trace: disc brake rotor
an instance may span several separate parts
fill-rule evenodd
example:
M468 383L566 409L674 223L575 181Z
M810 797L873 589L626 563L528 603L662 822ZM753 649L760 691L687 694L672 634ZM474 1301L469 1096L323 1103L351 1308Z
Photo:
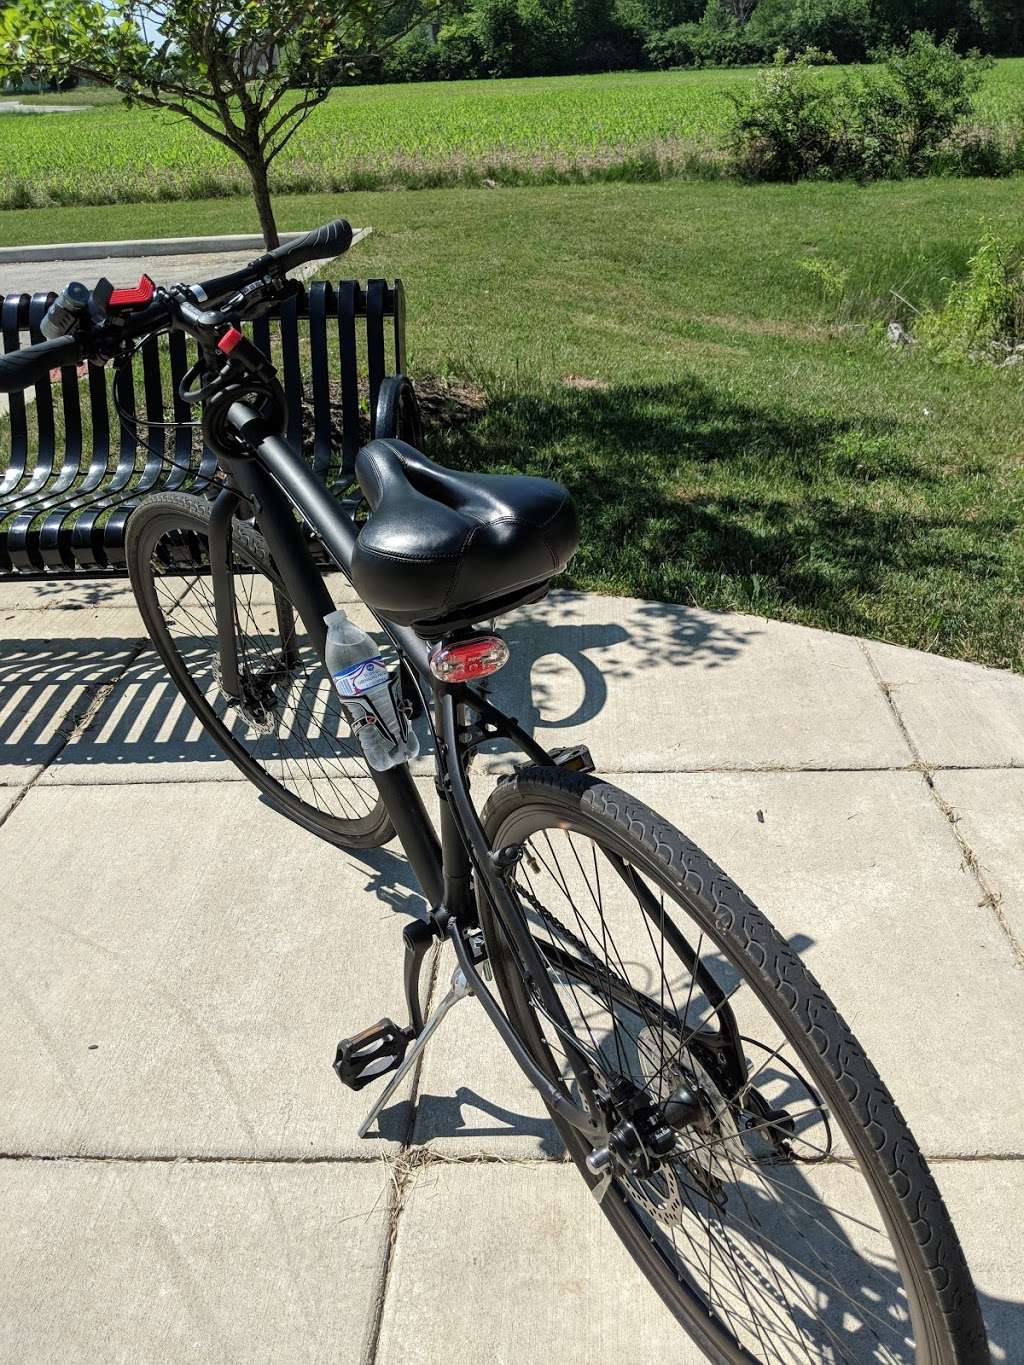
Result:
M665 1035L645 1025L637 1036L640 1068L652 1097L666 1096L683 1084L700 1095L704 1117L678 1134L676 1148L652 1175L630 1177L631 1192L637 1203L658 1222L671 1227L682 1227L686 1213L692 1213L692 1196L695 1191L720 1208L725 1202L726 1186L736 1180L734 1163L745 1164L749 1159L731 1106L708 1070L690 1050L662 1064Z
M214 679L221 696L230 708L234 709L253 731L261 735L269 735L276 731L280 718L280 694L276 678L273 682L268 678L243 674L242 679L243 695L241 699L231 696L223 687L220 657L215 655L212 665Z

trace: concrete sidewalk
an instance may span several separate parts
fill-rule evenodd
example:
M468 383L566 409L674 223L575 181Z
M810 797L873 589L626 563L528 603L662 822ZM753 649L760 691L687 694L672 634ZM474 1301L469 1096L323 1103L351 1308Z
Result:
M375 1092L346 1092L329 1070L336 1039L401 1008L401 928L420 901L398 848L334 851L270 812L184 713L146 640L125 584L0 586L0 1095L0 1361L333 1361L344 1365L461 1362L698 1362L601 1218L540 1107L472 1001L459 1007L371 1141L354 1134ZM642 602L559 593L513 617L506 632L514 659L497 697L552 746L586 738L602 772L674 821L737 879L795 945L855 1028L931 1159L977 1279L996 1360L1024 1360L1024 1094L1019 1080L1024 1039L1024 678L781 623ZM416 767L429 800L428 763ZM450 967L439 963L435 1001Z
M0 297L7 293L60 291L69 281L80 280L92 288L101 277L108 277L116 287L134 286L143 274L149 274L158 284L191 283L212 279L240 268L263 253L264 248L257 242L221 250L190 251L185 247L171 250L172 242L158 243L148 250L143 242L130 256L122 249L112 256L22 261L0 260ZM316 274L323 276L324 262L312 262L291 273L300 281ZM355 228L352 247L365 238L372 229ZM119 244L133 250L132 243ZM296 234L285 233L286 239Z

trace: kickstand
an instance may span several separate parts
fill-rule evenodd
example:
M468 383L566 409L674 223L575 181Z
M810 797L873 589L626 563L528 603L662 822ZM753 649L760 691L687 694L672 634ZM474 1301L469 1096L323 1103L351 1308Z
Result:
M435 1031L453 1006L473 992L460 966L456 968L452 977L451 986L447 994L430 1016L423 1029L412 1041L400 1065L370 1111L358 1131L359 1138L365 1137L372 1124L396 1090Z

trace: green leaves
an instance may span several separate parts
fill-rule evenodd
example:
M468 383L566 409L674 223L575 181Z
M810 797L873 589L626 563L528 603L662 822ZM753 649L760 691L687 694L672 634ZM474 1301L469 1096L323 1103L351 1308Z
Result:
M127 105L144 104L184 117L241 159L249 173L268 246L277 244L268 186L268 168L306 118L342 76L349 59L376 39L381 23L402 2L407 24L415 22L418 11L405 0L17 0L0 14L0 78L38 73L60 78L74 75L111 85L121 93Z
M236 109L221 126L230 137L241 105L252 105L258 113L276 104L283 90L318 91L328 84L340 61L360 50L371 35L382 9L366 0L110 0L18 0L0 14L0 76L40 69L56 75L74 74L107 82L133 98L174 108L193 100L206 109L235 101Z
M940 166L940 158L950 152L956 135L964 133L990 59L958 55L951 39L937 44L928 34L915 33L905 46L892 51L882 66L836 81L821 79L807 52L793 59L781 48L772 67L759 73L752 85L734 100L735 114L728 138L735 169L753 178L769 180L854 177L862 179L926 174Z

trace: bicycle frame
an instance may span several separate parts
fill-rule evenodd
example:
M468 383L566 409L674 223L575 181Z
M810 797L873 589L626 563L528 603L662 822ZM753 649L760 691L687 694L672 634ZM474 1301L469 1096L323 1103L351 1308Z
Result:
M535 763L554 765L555 758L506 715L469 686L444 684L430 673L428 646L413 630L376 617L400 655L414 669L421 698L431 705L437 753L437 788L440 801L440 832L438 836L406 764L383 772L369 770L428 905L428 922L434 936L450 938L467 980L520 1066L559 1117L594 1140L607 1135L597 1096L597 1082L586 1056L571 1043L572 1029L518 901L505 884L502 858L491 849L469 793L467 761L479 743L493 737L508 738ZM230 530L233 516L243 501L250 506L290 598L321 659L325 653L327 630L323 619L335 606L292 509L296 511L349 580L358 530L353 520L307 463L247 403L235 402L227 413L228 424L251 454L215 449L229 482L215 502L210 529L210 556L223 686L239 688L231 589ZM586 1108L574 1105L537 1065L479 974L481 955L471 934L477 926L476 891L486 894L540 993L545 1012L565 1030L565 1049ZM415 995L418 970L406 971L406 989L414 1033L422 1032L423 1021ZM469 724L473 711L480 723Z

